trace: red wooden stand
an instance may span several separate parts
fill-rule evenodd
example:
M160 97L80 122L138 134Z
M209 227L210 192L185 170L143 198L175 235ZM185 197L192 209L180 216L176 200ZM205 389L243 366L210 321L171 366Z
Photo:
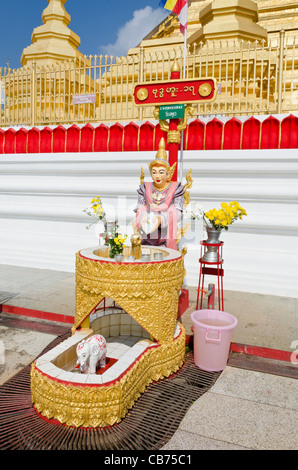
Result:
M222 242L212 244L208 243L207 244L205 240L200 242L201 246L201 255L199 259L200 267L197 300L196 308L197 310L200 303L200 309L202 309L203 298L204 290L204 281L205 275L212 275L217 276L218 292L218 309L224 311L223 286L223 281L224 271L222 266L224 262L222 256L222 249L224 242L220 241ZM203 260L203 257L207 250L209 246L217 247L217 261L213 262L208 262Z

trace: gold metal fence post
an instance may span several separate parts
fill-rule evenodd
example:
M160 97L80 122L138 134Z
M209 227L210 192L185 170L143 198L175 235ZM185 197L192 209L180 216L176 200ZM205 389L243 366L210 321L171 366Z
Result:
M36 115L35 117L36 109L36 62L35 59L32 63L31 85L31 126L34 127L35 125L35 121Z
M280 47L279 62L279 66L278 87L278 114L282 113L283 93L283 67L284 53L284 49L285 31L282 29L280 32Z
M139 68L140 66L139 75L139 82L142 83L143 83L144 79L144 48L142 45L140 48L140 49ZM141 106L139 109L139 120L142 121L143 119L143 109Z

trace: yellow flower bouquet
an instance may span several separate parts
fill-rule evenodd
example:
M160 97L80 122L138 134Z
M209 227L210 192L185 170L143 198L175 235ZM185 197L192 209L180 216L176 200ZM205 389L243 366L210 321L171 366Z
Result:
M106 231L104 233L105 241L105 245L109 245L110 247L110 252L109 254L110 258L114 258L114 256L118 254L122 254L123 250L125 247L125 243L127 236L128 235L123 235L119 233L118 232L119 226L115 225L110 232Z
M221 203L221 208L217 210L215 209L209 210L208 212L204 212L204 216L203 217L207 227L217 229L215 230L223 229L228 230L228 226L230 225L238 219L242 220L243 216L247 216L246 210L240 206L238 202L232 200L229 204L225 203L226 202Z
M91 210L89 209L84 209L83 212L84 212L88 215L94 219L94 223L100 220L104 222L105 224L106 220L106 215L102 204L101 197L99 196L95 196L91 201ZM88 225L85 227L88 229L94 224L92 223Z

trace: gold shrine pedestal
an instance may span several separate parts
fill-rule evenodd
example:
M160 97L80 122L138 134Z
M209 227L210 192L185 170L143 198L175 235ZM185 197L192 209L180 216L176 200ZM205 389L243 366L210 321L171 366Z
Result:
M182 254L175 250L145 247L141 249L150 256L150 260L141 260L117 262L96 248L82 250L76 254L76 308L72 337L68 339L35 361L31 370L31 385L32 401L37 412L49 419L54 419L69 426L101 427L115 424L121 420L150 383L169 376L182 366L185 356L185 330L177 320L179 296L185 274L183 258ZM102 374L81 374L74 370L76 358L76 346L82 340L94 334L102 334L106 338L109 358L109 338L116 334L123 338L130 334L138 336L136 343L108 369ZM104 311L92 321L97 306L105 298L112 299L122 309L121 313L109 315ZM156 260L154 253L162 253L162 260Z

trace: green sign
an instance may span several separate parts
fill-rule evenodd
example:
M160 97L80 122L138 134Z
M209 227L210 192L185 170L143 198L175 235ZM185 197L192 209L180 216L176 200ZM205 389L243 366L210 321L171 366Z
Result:
M175 104L171 105L164 105L159 107L159 119L163 120L168 119L176 119L183 118L184 116L184 104Z

